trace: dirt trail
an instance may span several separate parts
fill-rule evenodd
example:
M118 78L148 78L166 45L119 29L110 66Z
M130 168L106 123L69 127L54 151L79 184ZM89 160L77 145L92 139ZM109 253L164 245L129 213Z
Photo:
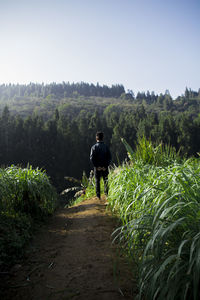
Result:
M116 255L116 246L111 245L111 234L116 224L114 220L106 210L105 198L100 201L95 197L78 204L71 208L61 209L51 218L50 223L43 226L32 242L26 259L20 264L15 266L12 271L15 275L10 277L6 284L7 287L2 300L58 300L66 300L70 299L77 300L103 300L134 299L133 294L131 297L132 284L128 268L124 261Z

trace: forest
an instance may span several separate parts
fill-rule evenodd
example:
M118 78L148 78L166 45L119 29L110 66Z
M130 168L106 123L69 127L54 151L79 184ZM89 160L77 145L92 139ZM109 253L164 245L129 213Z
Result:
M118 215L122 225L113 234L113 238L119 241L129 256L129 260L136 264L138 276L139 300L146 294L148 299L198 299L199 273L198 259L199 255L199 186L200 126L200 93L187 88L182 96L173 99L168 91L163 94L158 95L153 92L141 92L136 95L130 90L126 91L122 85L108 86L91 85L86 83L72 84L66 83L54 84L0 85L0 208L0 226L2 233L0 240L0 267L2 271L23 256L26 243L31 237L36 227L54 212L58 204L58 193L71 186L64 178L73 177L80 180L84 172L88 177L92 167L89 160L90 148L95 142L95 133L100 130L104 132L105 142L110 148L112 155L112 168L109 177L109 189L108 204L113 213ZM94 186L90 183L86 191L86 197L94 194ZM68 198L64 198L65 204L68 203Z
M71 84L67 83L57 84L53 83L48 85L31 83L27 85L0 85L0 107L1 111L0 120L0 165L4 166L15 165L26 166L28 162L34 167L44 168L59 192L67 186L63 176L72 176L78 178L82 176L83 170L88 175L92 167L89 161L90 148L95 143L95 133L98 129L105 133L105 142L110 146L114 164L119 165L126 157L126 152L120 140L122 136L134 148L138 139L143 136L150 138L155 143L162 143L171 145L184 156L196 156L200 148L200 90L196 92L186 88L185 93L173 100L168 91L163 94L157 95L153 92L141 92L136 95L131 91L125 92L123 85L103 86L84 83Z

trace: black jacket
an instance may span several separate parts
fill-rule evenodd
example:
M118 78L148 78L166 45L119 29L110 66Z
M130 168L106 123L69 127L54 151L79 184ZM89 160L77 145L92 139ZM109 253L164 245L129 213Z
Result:
M98 142L92 146L90 156L90 160L94 166L95 167L108 167L111 161L111 154L109 149L107 145L102 141Z

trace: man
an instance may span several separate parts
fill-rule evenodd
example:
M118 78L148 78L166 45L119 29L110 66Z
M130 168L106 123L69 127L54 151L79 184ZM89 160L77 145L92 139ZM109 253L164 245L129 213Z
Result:
M100 200L100 181L101 177L103 177L104 183L104 191L107 196L108 192L108 167L111 161L111 155L110 151L108 147L103 141L103 132L97 132L96 135L96 144L92 146L90 156L90 160L92 163L94 167L94 171L96 187L96 195Z

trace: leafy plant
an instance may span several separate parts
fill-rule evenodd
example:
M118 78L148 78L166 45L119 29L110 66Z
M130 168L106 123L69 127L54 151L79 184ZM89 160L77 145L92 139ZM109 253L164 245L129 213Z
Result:
M39 169L33 169L31 165L26 168L21 168L13 165L4 169L0 169L0 230L1 234L0 239L0 265L3 263L10 263L14 262L16 258L22 255L24 246L31 235L36 223L43 220L43 219L54 211L56 203L57 195L55 190L51 184L48 177L45 172Z
M74 196L76 197L74 198L81 196L81 195L85 195L86 191L86 187L87 188L89 184L89 180L86 175L85 171L83 171L83 174L81 179L80 180L73 177L67 177L69 176L64 177L67 181L71 183L75 183L79 185L77 185L66 189L61 192L61 195L64 195L70 192L76 192Z
M136 146L136 150L134 151L124 138L120 138L125 147L127 151L128 156L131 161L136 163L151 164L158 166L164 166L168 165L172 163L176 160L176 161L180 161L180 156L172 146L161 143L155 146L151 141L152 140L148 140L143 136L143 137L138 139L138 143Z
M145 152L139 152L137 156L132 152L134 164L124 164L113 171L109 176L109 183L110 187L109 198L109 203L110 207L113 211L117 212L121 220L122 224L113 234L114 239L119 241L125 247L130 258L134 260L138 267L139 279L139 299L158 300L167 299L174 300L191 299L198 300L200 296L199 292L200 278L199 266L200 244L200 165L199 159L194 159L182 160L175 155L173 160L173 153L163 156L163 163L161 154L147 142L144 148L149 150L150 155L146 156ZM156 152L159 156L159 159L156 158Z

